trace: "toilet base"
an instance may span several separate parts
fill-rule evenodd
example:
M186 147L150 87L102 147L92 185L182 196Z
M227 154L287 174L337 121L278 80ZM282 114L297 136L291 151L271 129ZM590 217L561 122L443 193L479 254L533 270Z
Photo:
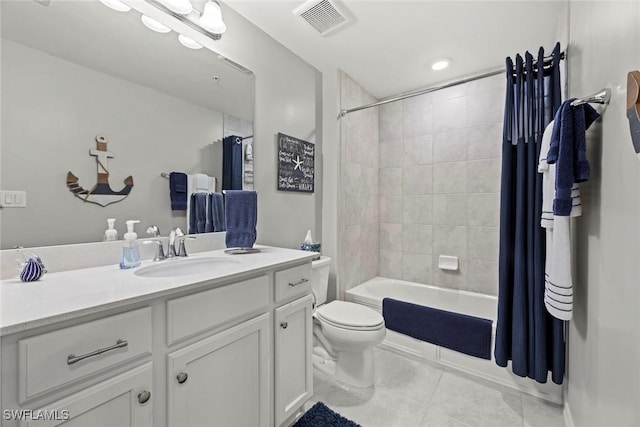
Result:
M315 368L337 380L350 386L361 388L367 388L373 386L375 382L375 367L373 353L373 348L368 348L363 351L354 352L338 351L336 360L325 357L329 354L321 347L314 347L313 364Z

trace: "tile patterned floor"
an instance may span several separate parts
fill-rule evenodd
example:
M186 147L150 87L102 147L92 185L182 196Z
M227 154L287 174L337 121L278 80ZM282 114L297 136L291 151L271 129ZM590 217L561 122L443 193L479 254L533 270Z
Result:
M365 427L565 427L561 407L496 384L451 370L441 368L414 360L387 350L375 348L376 386L370 389L354 389L337 383L329 377L315 370L314 375L314 396L308 405L321 401L337 412Z

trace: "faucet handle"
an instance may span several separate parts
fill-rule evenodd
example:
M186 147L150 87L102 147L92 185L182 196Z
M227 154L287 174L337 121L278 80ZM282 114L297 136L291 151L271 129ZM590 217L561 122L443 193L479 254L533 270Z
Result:
M161 234L157 225L152 225L147 228L146 233L154 237L160 237Z
M185 240L195 240L196 238L197 237L189 236L184 236L184 235L179 237L179 245L177 255L179 257L187 257L188 255L186 251Z
M167 258L164 252L163 243L161 239L149 239L151 240L146 240L142 242L145 244L157 243L155 254L152 260L155 261L159 261L163 260Z

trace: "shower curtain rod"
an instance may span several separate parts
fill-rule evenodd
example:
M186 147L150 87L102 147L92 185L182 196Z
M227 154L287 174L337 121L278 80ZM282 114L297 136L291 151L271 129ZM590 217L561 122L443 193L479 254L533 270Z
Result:
M370 108L379 106L417 96L466 83L504 73L504 67L503 67L479 74L474 75L437 86L433 86L425 89L397 96L361 106L348 109L342 109L340 112L340 117L343 117L350 113ZM566 58L566 51L562 51L559 58L562 60ZM543 57L545 63L552 59L552 55ZM538 60L533 61L533 65L537 65Z

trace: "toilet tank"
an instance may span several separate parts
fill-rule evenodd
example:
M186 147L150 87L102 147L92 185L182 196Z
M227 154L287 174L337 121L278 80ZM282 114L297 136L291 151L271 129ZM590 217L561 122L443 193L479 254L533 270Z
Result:
M321 256L319 260L312 261L312 288L315 299L316 306L325 303L327 298L328 282L331 260L331 258L326 256Z

